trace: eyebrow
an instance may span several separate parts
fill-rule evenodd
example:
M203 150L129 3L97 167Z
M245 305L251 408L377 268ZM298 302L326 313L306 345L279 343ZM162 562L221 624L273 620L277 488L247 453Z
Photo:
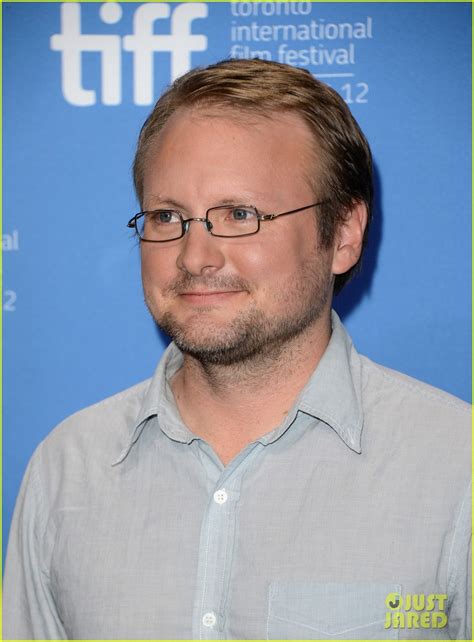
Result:
M167 198L157 194L152 194L147 201L153 203L158 202L160 205L151 205L146 209L159 209L168 207L177 209L179 210L186 209L184 206L170 198Z
M156 194L152 194L148 200L152 202L159 202L159 205L152 205L145 209L162 209L170 208L175 209L181 212L188 210L185 206L171 198L169 198ZM230 197L228 198L222 198L207 208L208 209L214 207L230 205L241 205L254 206L253 199L247 199Z

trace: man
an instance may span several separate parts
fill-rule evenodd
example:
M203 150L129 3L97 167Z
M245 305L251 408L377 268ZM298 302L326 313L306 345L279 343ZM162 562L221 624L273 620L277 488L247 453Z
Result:
M6 573L4 634L9 638L130 639L312 639L469 638L470 446L469 406L447 394L377 365L357 353L331 305L333 290L340 290L358 266L369 226L372 194L370 147L341 97L305 71L267 61L232 60L187 73L162 96L141 131L134 167L135 183L142 210L129 223L140 237L144 293L151 314L173 340L152 379L66 419L38 448L26 473L12 528Z

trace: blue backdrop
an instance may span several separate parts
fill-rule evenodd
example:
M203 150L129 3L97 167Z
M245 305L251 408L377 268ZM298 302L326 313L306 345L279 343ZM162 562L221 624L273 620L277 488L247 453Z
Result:
M3 14L4 266L4 544L20 480L33 449L60 420L73 412L150 376L165 346L145 308L141 291L137 245L125 225L137 209L130 172L137 134L154 101L169 82L191 66L206 64L229 56L246 57L258 56L305 66L342 93L372 144L376 167L376 217L363 273L335 302L359 350L380 363L405 372L468 400L470 396L470 227L471 3L335 3L287 2L93 3L2 3Z

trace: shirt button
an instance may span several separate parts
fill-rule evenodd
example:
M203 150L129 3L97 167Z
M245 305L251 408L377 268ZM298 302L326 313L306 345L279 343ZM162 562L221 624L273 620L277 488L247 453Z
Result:
M228 497L227 493L224 489L220 489L215 492L213 496L214 500L217 504L223 504L227 501Z
M203 615L202 620L203 625L210 628L214 627L216 623L216 615L212 612L208 612Z

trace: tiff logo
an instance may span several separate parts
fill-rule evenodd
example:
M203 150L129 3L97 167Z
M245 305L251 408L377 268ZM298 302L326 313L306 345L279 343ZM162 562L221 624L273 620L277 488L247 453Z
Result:
M138 105L151 105L154 101L154 52L171 52L171 81L191 69L191 52L198 52L207 50L207 36L191 34L191 24L194 19L208 17L207 4L196 2L179 4L172 12L168 3L149 3L138 6L133 17L133 34L124 36L100 34L82 34L81 29L81 7L78 2L62 3L60 10L61 33L50 36L51 50L61 52L61 80L63 96L70 103L77 106L89 106L97 103L96 92L91 89L84 89L82 82L82 52L95 52L100 54L101 68L101 100L104 105L119 105L122 99L122 49L133 54L133 102ZM108 2L101 5L99 12L101 20L107 24L115 24L122 19L122 9L119 3ZM153 26L157 19L170 19L170 35L153 34Z

